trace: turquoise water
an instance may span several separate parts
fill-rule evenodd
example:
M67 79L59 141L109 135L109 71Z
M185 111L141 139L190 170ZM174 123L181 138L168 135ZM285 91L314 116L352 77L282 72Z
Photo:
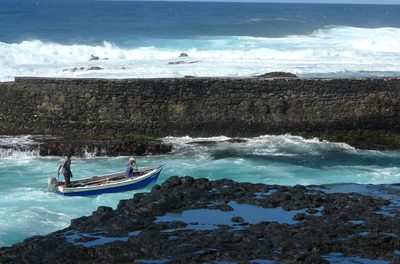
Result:
M243 143L225 143L226 137L195 139L187 137L179 138L165 138L164 141L174 144L174 150L172 154L143 157L137 157L139 167L152 167L163 163L167 163L158 181L159 185L171 176L177 175L182 176L189 175L197 178L204 177L211 180L227 178L243 182L290 185L308 184L352 183L367 184L400 183L400 151L381 152L377 151L357 150L345 144L325 142L321 142L317 139L306 140L300 137L283 135L281 136L264 136L250 139ZM55 177L61 157L39 157L36 152L15 151L0 149L0 246L11 245L33 235L49 233L68 226L71 219L90 214L101 205L116 207L119 200L131 198L134 192L101 195L92 197L63 197L47 191L47 177ZM79 158L73 157L72 169L76 178L79 178L124 170L128 157L93 157L89 154L85 157ZM13 144L22 147L31 143L29 137L0 139L0 144ZM217 141L208 145L186 144L193 141ZM150 191L149 187L143 191Z

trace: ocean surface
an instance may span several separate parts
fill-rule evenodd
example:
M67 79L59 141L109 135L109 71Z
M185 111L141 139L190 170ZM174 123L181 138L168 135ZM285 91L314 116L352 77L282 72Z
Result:
M168 2L69 0L0 0L0 81L11 81L17 76L84 77L129 78L203 76L247 77L274 71L288 71L303 77L347 77L400 76L400 5L291 4L251 3ZM91 55L96 56L100 59L89 61ZM179 57L181 53L186 53L189 57Z
M400 151L380 151L358 150L342 143L333 143L316 139L306 139L292 135L271 136L267 135L249 139L242 143L230 143L225 141L229 138L223 136L211 138L169 137L163 139L164 143L173 143L174 149L170 154L141 157L136 157L140 168L157 166L162 163L167 163L157 183L161 184L168 178L175 175L183 176L188 175L198 178L207 178L211 180L227 178L242 182L288 185L334 184L334 191L357 192L382 197L382 192L375 189L384 184L400 183ZM28 135L21 137L0 137L0 247L13 244L33 235L43 235L69 226L71 219L90 214L102 205L116 208L119 200L132 198L135 191L87 197L64 197L47 191L47 177L55 177L62 157L40 157L37 151L26 151L28 145L34 143ZM73 157L72 164L74 179L124 170L129 157L94 157L90 152L84 158ZM398 190L383 198L394 199L396 205L400 205L400 196ZM194 141L216 141L213 145L186 144ZM17 146L18 150L6 149L9 145ZM151 187L139 191L150 191ZM370 186L365 184L375 184Z

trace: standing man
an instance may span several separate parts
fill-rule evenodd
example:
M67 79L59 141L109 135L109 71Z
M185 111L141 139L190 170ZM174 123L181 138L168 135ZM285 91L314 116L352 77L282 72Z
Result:
M138 167L136 162L134 158L130 158L128 163L127 166L126 170L125 175L127 178L130 178L134 176L134 172L137 172L138 171Z
M60 175L60 171L62 168L62 173L63 173L65 180L65 184L62 186L66 187L70 187L71 185L70 180L73 176L71 170L71 156L69 153L66 157L66 158L59 167L58 170L58 176Z

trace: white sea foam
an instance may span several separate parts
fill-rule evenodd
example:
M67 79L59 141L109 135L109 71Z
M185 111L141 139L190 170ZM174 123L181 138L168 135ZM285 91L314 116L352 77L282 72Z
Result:
M329 29L318 30L307 36L290 36L278 38L252 37L213 37L198 39L164 40L161 45L159 40L155 40L154 46L142 47L123 48L106 41L100 46L79 45L67 45L45 42L38 40L30 40L11 44L0 42L0 81L8 81L17 76L81 77L127 78L182 77L187 75L200 76L251 76L271 71L287 71L302 75L362 75L389 75L400 76L400 28L381 28L371 29L348 27L334 27ZM101 60L89 61L91 54L98 56ZM189 57L183 58L178 57L181 52L189 53ZM103 70L86 70L91 67L101 67ZM179 61L186 62L179 64L168 64Z
M215 148L225 148L227 144L231 144L231 147L240 151L257 155L282 156L293 156L300 153L307 153L307 155L320 155L320 151L326 151L337 150L351 152L359 151L353 147L345 143L337 143L324 140L320 140L317 138L306 139L302 137L287 134L283 135L267 135L251 138L243 138L246 142L236 143L231 143L225 142L232 138L224 136L203 138L195 138L187 136L183 137L165 137L162 142L172 144L177 153L187 150L195 151L196 149L201 152L210 147ZM200 143L203 142L210 142L221 143L224 145L215 145L191 144L194 142Z
M32 136L28 135L16 136L12 136L0 135L0 146L11 145L18 146L27 145L31 145L35 143L35 142L32 138Z
M167 144L172 144L173 146L173 152L178 153L183 153L184 151L191 150L203 150L208 147L205 144L205 146L201 144L188 144L194 142L198 143L205 142L223 142L230 139L230 138L225 136L207 137L202 137L194 138L189 136L179 137L175 137L169 136L171 137L167 137L163 138L163 142Z
M60 200L60 197L56 196L52 193L43 190L38 188L26 187L15 187L17 188L12 188L9 193L0 194L0 198L4 201L9 201L13 203L26 202L33 201L37 202L48 201L49 199L53 199ZM29 193L29 196L24 194ZM43 186L45 186L44 183Z
M30 135L16 136L4 136L0 135L0 159L27 159L37 157L39 156L39 150L31 147L35 142Z
M0 148L0 159L25 159L34 158L39 156L39 151L37 150L28 151L24 150L6 149L4 149Z
M306 139L302 137L285 134L287 135L271 136L263 136L256 138L254 143L250 144L250 146L253 150L256 155L259 150L256 145L259 145L270 148L272 145L275 149L275 154L278 155L291 156L300 154L304 154L318 156L326 152L332 151L347 152L353 152L357 151L355 148L345 143L335 142L330 142L325 140L321 140L317 138ZM261 152L263 149L261 147Z

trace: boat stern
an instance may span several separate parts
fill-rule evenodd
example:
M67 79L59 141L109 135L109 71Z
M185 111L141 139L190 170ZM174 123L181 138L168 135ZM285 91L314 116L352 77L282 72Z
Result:
M58 185L59 187L62 183L57 181L57 178L55 177L49 177L48 180L48 190L51 192L57 193L58 191Z

